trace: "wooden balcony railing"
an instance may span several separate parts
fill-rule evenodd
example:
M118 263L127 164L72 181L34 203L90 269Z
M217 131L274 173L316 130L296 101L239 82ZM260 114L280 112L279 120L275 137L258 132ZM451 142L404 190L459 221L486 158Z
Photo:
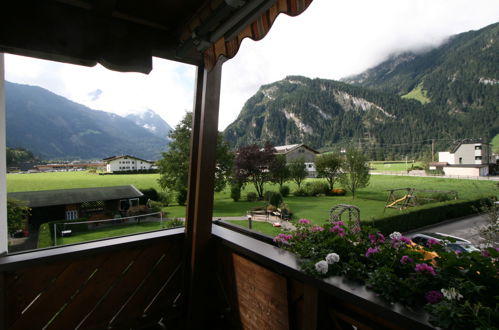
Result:
M166 306L170 306L180 293L181 283L181 265L184 235L183 229L173 229L57 248L42 250L0 258L0 289L1 294L0 329L79 329L134 328L156 323L164 314Z
M0 296L1 302L0 329L134 329L156 324L170 316L175 301L182 302L179 297L183 287L184 229L174 229L7 256L0 259ZM209 273L203 274L209 279L210 303L207 307L213 316L205 322L206 328L231 329L352 329L352 325L360 329L431 329L425 313L406 310L400 306L387 304L365 287L338 277L321 280L310 277L300 271L298 260L294 255L275 246L268 237L220 222L213 224L209 251L211 268Z

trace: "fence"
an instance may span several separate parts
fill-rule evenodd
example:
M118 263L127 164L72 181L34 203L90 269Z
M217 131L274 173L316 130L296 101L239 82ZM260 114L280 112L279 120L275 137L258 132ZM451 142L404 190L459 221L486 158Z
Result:
M441 178L458 179L481 180L499 181L499 176L469 176L451 175L447 175L425 174L418 174L408 173L404 171L371 171L370 174L375 175L389 175L400 176L423 177Z

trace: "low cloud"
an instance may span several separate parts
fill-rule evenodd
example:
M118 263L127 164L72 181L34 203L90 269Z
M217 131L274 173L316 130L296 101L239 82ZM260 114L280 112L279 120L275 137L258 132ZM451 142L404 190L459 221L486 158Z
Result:
M101 89L97 89L87 94L91 102L92 101L96 101L100 97L103 92Z

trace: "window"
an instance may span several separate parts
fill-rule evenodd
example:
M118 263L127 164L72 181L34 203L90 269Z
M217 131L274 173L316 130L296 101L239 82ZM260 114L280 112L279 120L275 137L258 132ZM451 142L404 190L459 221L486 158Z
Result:
M482 146L481 145L477 145L476 147L475 145L475 150L482 150Z
M66 220L74 220L78 219L78 211L76 210L68 210L70 211L66 211Z
M475 160L482 160L482 156L475 156Z
M460 157L459 160L459 164L462 164L462 157Z

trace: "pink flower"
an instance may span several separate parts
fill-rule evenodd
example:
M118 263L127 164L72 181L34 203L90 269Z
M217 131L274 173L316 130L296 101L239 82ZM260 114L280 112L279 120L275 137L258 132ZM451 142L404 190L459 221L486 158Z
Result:
M416 264L415 269L416 272L423 273L428 273L434 276L436 276L437 275L433 267L423 263L424 264Z
M369 257L371 255L378 253L379 251L378 247L371 248L372 247L368 248L368 249L365 254L365 257Z
M343 221L336 221L338 222L333 222L334 225L339 226L344 226L345 225Z
M428 304L435 304L440 302L443 298L443 294L441 292L433 290L432 290L425 293L425 298Z
M392 239L392 247L397 248L401 247L407 244L410 244L411 242L412 241L408 238L404 236L400 236L400 237Z
M409 257L404 255L400 260L400 263L403 264L412 263L413 261L413 259Z
M345 229L337 225L333 226L335 227L330 228L330 232L336 233L337 234L341 237L345 236Z
M311 223L310 220L306 219L300 219L299 222L301 224L309 224Z
M320 226L315 226L311 228L311 231L314 232L319 232L324 231L324 228Z
M368 234L368 237L371 242L373 244L377 242L382 243L385 241L385 238L383 234L379 232L376 234Z
M490 255L488 251L486 250L482 250L484 251L481 251L482 256L486 257L490 257Z
M385 237L382 233L378 232L377 234L378 238L378 242L383 243L385 241Z
M281 233L274 237L274 242L279 243L288 243L288 241L294 236L290 235Z
M371 243L375 243L377 238L376 235L372 234L368 234L368 237L371 242Z

